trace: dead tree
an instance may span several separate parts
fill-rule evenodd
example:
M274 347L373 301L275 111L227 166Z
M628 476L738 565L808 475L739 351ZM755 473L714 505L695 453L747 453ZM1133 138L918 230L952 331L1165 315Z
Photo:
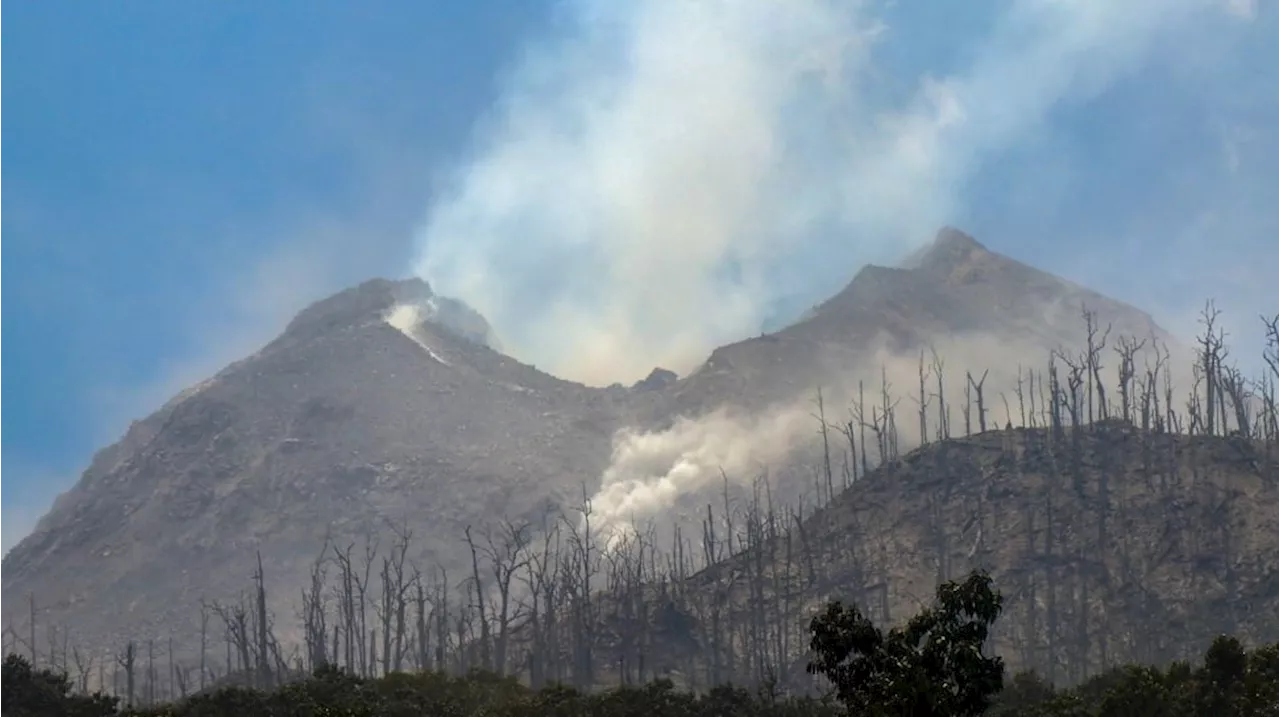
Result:
M1084 369L1088 383L1086 387L1087 399L1087 422L1091 424L1095 422L1095 416L1100 419L1108 418L1105 385L1101 377L1101 353L1105 348L1111 329L1110 323L1099 336L1096 313L1082 306L1082 314L1086 327L1086 351L1084 357ZM1095 393L1097 398L1097 411L1095 414Z
M1204 329L1202 334L1196 339L1199 346L1199 372L1205 383L1204 412L1203 420L1205 432L1209 435L1215 435L1218 428L1215 407L1218 400L1219 377L1225 334L1215 326L1220 313L1211 301L1206 303L1199 320Z
M829 425L825 415L825 406L821 388L817 388L816 404L818 412L814 417L819 421L819 432L822 440L824 468L824 474L826 479L827 499L831 500L834 495L833 470L830 455L830 446Z
M432 622L427 607L428 601L426 588L423 583L423 577L420 571L415 566L411 580L414 594L415 660L415 666L418 671L426 671L433 668L433 663L431 659L431 628Z
M861 474L864 478L869 472L870 468L867 455L865 429L867 424L864 418L864 390L863 383L860 379L858 383L858 401L850 406L850 414L858 428L858 440L859 444L858 451L861 457ZM850 427L850 437L852 432Z
M80 693L85 694L89 694L89 680L94 665L95 657L91 654L87 653L83 653L77 648L72 648L72 657L75 664L77 676L77 685Z
M133 641L129 641L126 646L125 651L116 657L117 663L125 672L126 682L126 696L125 707L130 708L135 705L135 694L136 646Z
M302 592L302 618L308 670L313 671L322 666L331 663L325 646L329 637L327 603L324 589L327 583L327 557L330 547L327 537L319 554L312 564L309 587ZM332 658L335 664L339 657L335 651Z
M255 589L256 638L257 644L258 663L256 673L256 684L260 689L269 690L273 687L273 679L272 666L268 656L268 621L267 616L265 578L260 550L256 555L257 565L253 578Z
M932 367L937 379L938 419L937 435L939 442L950 438L949 412L945 398L943 370L944 364L942 359L931 346Z
M355 575L354 583L357 603L356 615L359 625L358 632L359 638L357 642L360 665L360 674L367 676L372 676L372 663L376 661L376 654L368 650L368 646L373 643L366 637L369 633L367 621L368 615L368 597L373 569L378 553L378 541L365 538L365 553L363 563L363 572Z
M1261 436L1264 441L1269 454L1280 436L1280 427L1277 420L1277 384L1280 374L1280 315L1269 319L1261 317L1264 325L1266 342L1262 355L1268 371L1254 384L1262 403L1258 419Z
M488 561L497 593L497 603L494 615L497 631L492 669L501 674L506 673L512 623L519 616L513 613L512 583L519 571L523 570L528 560L527 551L530 544L530 525L523 523L517 523L504 519L499 527L500 533L496 539L491 531L486 531L486 543L483 550Z
M206 679L207 671L206 662L208 642L208 626L210 615L210 611L208 606L202 598L200 604L200 647L199 668L200 672L199 681L199 688L202 692L206 686Z
M406 581L406 560L413 533L406 528L390 527L396 538L387 557L383 557L381 573L381 591L379 603L374 607L382 627L382 664L385 672L402 670L405 651L405 636L409 585Z
M1145 346L1146 340L1138 341L1132 337L1122 336L1114 350L1119 357L1118 372L1118 388L1121 404L1121 419L1127 423L1133 423L1133 404L1135 396L1133 382L1136 375L1135 362L1135 356Z
M929 403L929 398L926 388L926 383L931 374L925 363L923 348L919 353L918 366L918 397L916 401L918 405L918 427L921 446L928 444L929 440L927 428L927 414Z
M1224 397L1222 403L1229 406L1231 415L1235 423L1235 429L1240 435L1247 436L1251 435L1251 429L1250 402L1253 397L1250 391L1250 382L1235 365L1226 365L1221 368L1220 375L1220 396ZM1222 418L1224 426L1226 421L1226 413L1224 409Z
M342 656L342 665L354 672L356 665L356 653L355 642L360 640L356 615L355 587L356 577L351 553L355 543L349 543L343 550L336 546L332 548L333 559L339 570L339 582L336 588L341 627L335 623L334 629L335 637L340 631L343 639L340 654L337 636L334 638L333 653L335 662Z
M848 419L840 426L840 430L848 446L847 463L846 469L848 482L850 483L858 478L858 470L859 458L863 455L858 447L854 421Z
M591 596L595 577L598 573L600 558L595 542L591 522L592 508L585 484L582 488L582 502L578 509L579 517L577 523L567 518L563 522L569 544L568 567L564 572L566 593L573 627L573 677L575 685L582 689L594 684L594 661L595 613Z
M437 565L437 571L439 576L435 581L434 597L432 609L436 634L435 655L437 669L445 670L451 646L450 641L451 617L451 604L449 594L450 584L447 571L443 566Z
M1050 401L1049 408L1052 434L1056 440L1060 440L1063 434L1062 409L1062 402L1063 392L1060 385L1057 368L1058 352L1051 353L1048 369L1049 385L1048 389Z
M242 602L229 606L214 602L211 607L224 624L228 649L227 668L227 675L234 673L231 664L231 652L233 647L237 660L237 669L243 671L255 671L256 664L252 656L252 644L247 611Z
M167 641L166 652L168 663L168 687L167 696L170 701L176 699L175 682L175 676L176 668L174 660L174 652L172 634Z
M464 536L470 552L472 569L472 593L474 597L472 606L479 614L480 641L479 646L480 666L485 669L492 669L492 646L490 638L490 625L486 609L486 602L484 592L484 583L481 576L478 545L472 534L472 526L468 525L464 530Z
M972 389L977 410L979 425L979 432L983 433L987 431L986 419L987 411L985 404L983 389L989 370L984 370L982 376L976 382L970 373L966 371L966 377L968 384ZM966 405L966 423L968 423L968 409ZM968 430L968 424L965 429Z
M1027 409L1024 397L1023 373L1020 363L1017 368L1017 377L1015 387L1015 395L1017 399L1020 413L1020 427L1032 427L1028 422Z
M882 447L880 456L883 463L897 459L899 454L898 449L899 445L895 414L899 399L892 396L891 390L892 386L888 381L886 369L882 363L881 370L881 414L883 430Z
M532 686L538 689L549 681L560 679L558 654L560 648L556 635L558 597L557 588L560 578L558 571L561 563L555 558L560 551L559 536L559 523L547 524L548 515L544 515L542 530L542 544L540 549L530 551L529 559L523 563L524 570L521 579L529 596L529 624L532 637L529 658L529 675Z
M30 640L29 645L31 653L31 666L34 671L38 666L36 627L37 622L36 618L37 612L34 594L28 594L29 618L29 630Z

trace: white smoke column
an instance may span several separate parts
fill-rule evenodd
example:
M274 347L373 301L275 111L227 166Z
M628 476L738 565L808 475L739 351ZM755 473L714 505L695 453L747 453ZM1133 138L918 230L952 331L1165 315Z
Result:
M736 482L749 482L763 467L781 461L803 433L813 433L815 419L807 407L798 405L769 411L760 416L737 414L722 409L693 419L681 417L670 429L650 432L623 431L615 438L611 464L604 474L601 487L590 500L593 531L609 539L626 534L631 528L660 517L676 505L680 496L714 485L721 480L722 472Z
M564 38L532 53L512 82L482 151L463 174L456 192L435 207L426 230L420 272L442 293L463 297L489 319L514 352L567 377L594 383L637 379L659 364L687 370L713 343L734 338L758 323L761 299L760 267L779 249L779 225L802 208L788 206L808 190L820 195L823 176L810 170L828 142L803 135L833 123L849 81L846 67L867 34L855 19L853 3L816 0L749 2L659 0L639 3L578 2L568 5L570 30Z
M425 303L421 305L409 304L398 304L390 308L384 316L384 320L391 326L399 331L427 352L430 357L442 365L449 366L449 362L445 359L430 346L421 334L421 323L432 317L433 307L431 303Z
M462 298L488 318L513 354L564 377L596 384L639 379L657 364L685 372L717 344L754 333L774 291L792 292L835 264L846 277L863 261L895 259L953 217L961 188L979 166L1040 128L1056 105L1087 99L1147 61L1152 40L1206 8L1226 8L1219 0L1013 0L963 54L972 61L946 76L919 78L919 91L904 101L890 102L862 83L877 35L911 44L911 28L883 28L874 3L841 0L572 0L562 6L555 37L527 52L479 135L475 152L436 200L423 230L417 271L443 294Z

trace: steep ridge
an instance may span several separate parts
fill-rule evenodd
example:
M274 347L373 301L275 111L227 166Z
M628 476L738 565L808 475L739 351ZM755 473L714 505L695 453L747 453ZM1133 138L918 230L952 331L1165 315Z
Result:
M486 525L502 517L537 524L547 511L574 505L597 488L610 461L615 430L625 427L656 428L730 404L752 413L777 402L807 400L815 388L877 375L887 356L910 358L933 343L964 369L976 356L989 361L993 339L1003 348L990 366L1008 376L1023 359L1040 363L1052 348L1081 337L1080 306L1087 306L1118 333L1163 335L1143 313L991 252L956 230L946 230L909 268L865 267L844 290L791 327L714 350L700 370L675 382L664 372L634 388L591 388L558 379L498 352L483 318L436 295L422 282L371 281L307 307L273 343L177 396L96 456L77 484L4 560L4 621L12 627L27 623L26 596L35 596L41 622L68 630L87 648L116 649L132 636L193 640L198 601L231 601L246 585L254 553L259 553L273 584L270 607L277 616L293 615L298 592L308 583L307 567L328 537L343 545L369 537L390 542L395 524L414 531L417 567L465 574L471 558L461 537L467 525ZM791 471L804 478L808 469L802 450ZM697 494L684 501L696 510L706 503ZM795 499L793 486L778 499Z
M694 413L710 409L728 397L755 408L790 399L820 384L840 383L841 377L878 378L879 365L888 357L913 359L920 350L935 347L944 358L963 369L1012 369L1017 362L1040 364L1052 348L1077 348L1086 342L1082 310L1092 311L1100 328L1110 326L1111 336L1153 337L1173 348L1178 343L1142 311L993 252L957 228L942 228L933 242L896 268L869 265L860 270L845 288L794 323L776 332L717 348L699 369L681 383L673 394L676 410ZM1001 365L1001 356L1014 359Z
M279 338L133 425L120 443L99 453L74 489L62 496L35 531L4 558L4 605L15 612L28 593L36 595L45 621L72 627L81 641L111 640L176 623L186 625L198 600L227 600L243 589L246 561L256 550L281 585L303 585L307 558L320 550L327 533L342 537L385 534L390 524L406 525L421 537L420 564L461 567L457 539L466 525L488 521L494 513L541 515L542 503L575 494L604 468L618 412L609 393L561 381L428 322L415 327L412 338L384 320L393 306L430 296L424 283L375 280L318 303L299 314ZM290 615L294 589L279 592L278 614Z

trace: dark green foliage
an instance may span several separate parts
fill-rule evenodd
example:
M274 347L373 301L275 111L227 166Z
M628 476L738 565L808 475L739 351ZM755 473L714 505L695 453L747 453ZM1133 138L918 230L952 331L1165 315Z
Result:
M1113 668L1070 690L1054 690L1035 675L1019 674L1007 685L988 714L992 717L1249 717L1276 714L1280 705L1277 676L1278 647L1274 644L1247 651L1235 638L1218 637L1207 650L1202 665L1198 667L1176 662L1163 669L1149 666L1126 665Z
M1 711L5 716L26 717L97 717L116 713L117 699L98 693L91 695L71 695L72 685L67 676L47 670L34 670L25 658L10 653L4 660L0 679Z
M983 655L982 648L1002 607L1002 596L992 588L990 577L983 573L974 573L962 582L948 582L938 586L935 604L910 620L905 626L882 633L855 607L835 602L811 622L811 647L816 656L807 669L830 680L840 701L854 714L932 717L982 715L1003 683L1003 660Z
M379 679L365 679L328 668L318 670L312 678L266 692L240 687L225 687L172 704L117 713L115 698L73 696L65 679L45 671L32 671L26 660L12 655L5 661L3 713L31 717L98 717L120 714L142 717L446 717L647 717L658 715L674 717L837 717L842 711L823 701L799 697L775 698L725 686L701 696L675 690L671 682L660 680L641 687L626 687L598 693L585 693L560 685L551 685L535 692L512 679L478 671L461 677L437 673L395 673Z
M997 699L997 704L987 713L995 717L1001 717L1008 715L1022 714L1031 707L1047 703L1054 697L1055 691L1052 685L1033 672L1020 672L1005 683Z
M535 691L492 673L474 672L462 678L438 673L397 673L378 679L364 679L332 669L321 669L310 679L286 685L269 693L241 687L224 687L174 704L118 713L115 697L72 695L67 677L44 670L33 670L24 658L11 655L4 661L3 714L27 717L99 717L122 714L138 717L422 717L650 717L837 717L841 715L960 715L931 703L894 697L898 702L865 705L848 711L827 701L793 697L779 698L726 685L700 696L677 691L669 681L660 680L644 685L588 694L559 684ZM1246 651L1236 640L1223 637L1213 643L1200 667L1178 662L1165 669L1129 665L1114 668L1073 689L1058 691L1031 672L1012 676L985 714L989 717L1252 717L1277 713L1277 645ZM936 686L922 685L932 700L949 699ZM922 687L909 669L909 686Z
M901 628L882 634L857 611L834 602L811 626L816 659L810 670L829 676L844 707L824 699L778 696L767 690L750 691L725 685L700 696L676 690L668 679L589 694L556 683L535 691L510 678L476 670L462 677L438 673L396 673L370 680L324 666L308 678L267 692L241 687L223 687L173 704L119 712L115 697L73 695L67 676L32 668L24 658L8 655L3 664L3 714L24 717L241 717L651 717L728 717L953 716L985 714L989 717L1252 717L1277 714L1277 645L1247 650L1235 638L1221 637L1211 643L1200 666L1177 662L1165 668L1130 665L1115 667L1074 688L1059 691L1033 673L1018 673L1002 686L1000 660L982 656L986 630L999 614L1000 597L984 574L972 575L962 583L948 583L939 588L936 603Z

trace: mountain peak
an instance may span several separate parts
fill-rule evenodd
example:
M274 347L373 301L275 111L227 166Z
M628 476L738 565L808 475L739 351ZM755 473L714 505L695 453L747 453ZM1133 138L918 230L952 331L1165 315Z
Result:
M972 251L977 250L986 251L985 247L971 236L964 232L952 226L944 226L937 234L932 246L934 250L955 250Z
M358 324L371 319L379 318L396 304L421 302L431 298L433 294L428 284L421 279L393 280L375 278L315 302L298 313L285 329L285 336L298 337L323 333L336 328Z
M953 268L957 265L967 263L977 258L994 256L988 249L970 235L954 227L944 226L936 235L932 243L910 254L901 264L902 269L922 269L946 267Z
M414 307L412 323L429 323L446 330L461 338L496 349L501 347L486 319L465 302L434 293L426 282L418 278L399 280L374 278L315 302L299 312L288 325L283 336L292 339L306 339L340 329L385 319L398 307Z

